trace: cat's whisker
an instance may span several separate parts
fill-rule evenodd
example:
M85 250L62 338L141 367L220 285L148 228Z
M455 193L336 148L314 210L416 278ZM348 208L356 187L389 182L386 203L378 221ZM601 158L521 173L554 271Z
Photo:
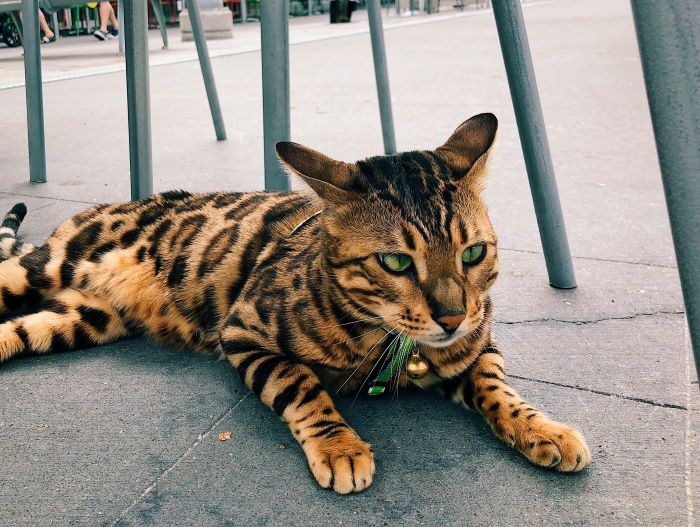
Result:
M499 331L502 329L506 331L515 338L523 344L528 348L534 352L537 351L532 347L520 337L516 334L502 325L499 326L495 323L490 330L497 335L497 327ZM521 365L525 365L525 362L517 351L515 347L510 347L509 349L514 355Z
M391 332L387 332L373 345L365 356L360 362L350 375L336 391L339 392L348 381L352 378L372 352L387 336L391 334ZM398 327L397 325L392 331ZM381 355L380 358L381 360Z
M361 319L355 320L349 322L338 324L323 326L318 326L317 329L326 329L335 327L339 327L347 325L356 324L361 322L365 322L382 318L386 317L379 315L381 316L370 317L365 319ZM388 316L396 317L400 314L396 313L398 314L390 315Z
M403 370L407 368L409 354L405 355L407 356L401 358L401 363L397 369L395 376L394 389L394 394L398 402L399 396L399 392L401 373Z
M353 405L357 398L364 388L365 385L369 379L372 375L377 366L378 366L381 361L382 365L379 371L382 371L385 366L386 362L388 358L388 352L392 347L396 341L400 338L402 331L394 337L384 350L378 359L375 363L358 390L353 400ZM384 358L383 363L382 358Z
M378 327L374 327L369 330L365 332L358 336L352 337L343 341L335 342L331 344L331 347L346 343L353 340L360 339L360 341L368 335L377 330L381 328ZM388 321L388 322L392 322L396 321L396 317L393 319Z

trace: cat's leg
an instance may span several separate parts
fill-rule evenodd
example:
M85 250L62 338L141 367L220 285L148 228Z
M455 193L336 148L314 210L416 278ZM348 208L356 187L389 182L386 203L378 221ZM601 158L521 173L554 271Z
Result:
M311 471L318 483L325 488L332 488L337 492L343 494L360 491L370 486L375 469L372 446L362 440L337 411L329 394L323 389L317 376L310 368L289 357L265 349L258 335L229 326L224 329L222 336L222 346L230 363L234 366L245 383L260 399L286 422L305 453Z
M491 345L483 349L468 371L458 378L445 381L443 389L457 402L482 414L498 437L521 452L528 460L537 465L565 472L580 471L591 462L591 453L581 433L569 426L549 419L545 414L525 402L507 382L503 367L504 361L498 350Z
M0 325L0 363L18 354L41 354L53 351L62 351L85 348L114 341L127 336L128 331L117 311L98 297L74 290L65 290L60 292L44 306L42 311L13 319Z

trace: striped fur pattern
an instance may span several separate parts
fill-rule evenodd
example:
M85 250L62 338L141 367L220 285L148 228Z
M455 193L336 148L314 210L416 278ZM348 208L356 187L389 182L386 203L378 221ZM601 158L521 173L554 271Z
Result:
M362 491L371 484L375 468L372 447L360 438L337 411L329 393L358 393L383 368L389 343L405 334L418 343L416 351L431 365L428 375L416 381L401 373L393 385L440 389L458 403L481 413L497 435L536 464L566 472L584 469L591 455L580 432L551 420L524 400L507 384L502 358L491 336L492 309L488 293L498 274L497 240L480 196L486 170L485 163L498 127L494 115L482 114L463 123L442 147L349 163L338 162L296 143L278 143L278 154L289 170L304 179L315 193L210 193L167 192L138 202L96 206L61 224L43 246L34 248L17 240L15 233L27 209L19 204L5 217L0 234L0 313L9 319L0 326L0 362L19 355L84 348L144 333L164 343L226 357L248 387L286 423L305 453L312 474L321 486L343 493ZM384 255L410 257L410 266L399 271L389 269ZM479 262L464 264L464 250L477 245L483 249Z
M0 227L0 261L16 256L22 256L32 251L34 246L17 238L17 231L27 212L26 206L22 203L18 203L7 213Z

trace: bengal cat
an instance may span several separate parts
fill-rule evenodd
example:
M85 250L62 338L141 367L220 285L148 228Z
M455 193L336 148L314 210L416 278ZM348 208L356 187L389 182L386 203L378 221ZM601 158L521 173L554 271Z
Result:
M85 348L144 333L164 343L224 356L251 390L287 424L306 455L311 472L320 485L344 494L363 490L371 484L375 468L373 449L342 419L328 392L357 393L383 366L388 344L400 335L411 337L430 370L422 379L411 379L402 368L395 382L439 389L458 403L481 413L498 437L521 452L533 464L566 472L583 470L592 457L580 432L552 420L521 399L505 378L503 359L491 337L492 308L488 293L498 274L497 240L481 198L488 154L496 136L497 119L490 113L468 119L438 149L375 157L354 163L338 162L299 144L284 142L276 146L281 161L316 192L191 194L176 190L136 202L96 206L61 224L44 245L36 248L17 239L16 231L27 210L22 203L11 209L0 229L0 312L8 320L0 325L0 363L14 356Z

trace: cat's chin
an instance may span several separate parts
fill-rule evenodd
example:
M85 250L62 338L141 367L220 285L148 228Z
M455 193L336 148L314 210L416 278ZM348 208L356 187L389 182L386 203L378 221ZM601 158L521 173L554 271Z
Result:
M439 335L431 337L426 337L416 338L415 340L420 343L434 348L442 348L450 346L462 338L467 335L467 332L458 331L453 334L449 334Z

